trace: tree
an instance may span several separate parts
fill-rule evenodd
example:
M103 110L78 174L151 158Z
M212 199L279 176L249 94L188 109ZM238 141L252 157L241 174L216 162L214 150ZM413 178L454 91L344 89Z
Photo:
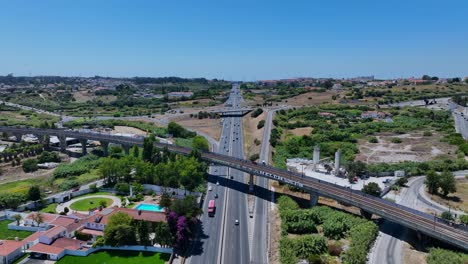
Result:
M15 214L14 216L13 214L13 218L16 220L18 227L20 223L20 222L22 218L23 217L19 214Z
M136 237L135 228L131 224L133 219L126 213L122 212L118 212L110 216L107 224L104 230L104 240L106 245L117 246L128 245L132 245L136 244Z
M378 197L379 197L381 193L381 189L377 183L372 182L367 184L363 187L362 192Z
M107 206L107 202L105 200L101 200L99 203L99 204L102 208L106 208Z
M202 214L203 213L198 204L195 197L191 195L187 195L184 199L177 199L173 201L172 200L172 205L170 206L170 210L174 212L178 215L184 215L188 217L196 217Z
M468 225L468 215L462 215L459 217L460 221L461 222L466 225Z
M142 151L143 160L148 161L148 162L152 160L153 150L153 146L154 140L153 142L153 137L150 136L145 138L143 144L143 153Z
M193 139L192 148L198 150L203 151L207 151L209 150L209 146L208 142L204 137L196 135Z
M133 157L138 158L139 158L139 150L138 146L134 145L132 148L132 153Z
M39 226L44 222L44 218L41 212L36 212L38 213L33 213L32 216L32 220Z
M100 189L98 188L96 183L91 184L89 186L89 190L90 188L91 192L95 193L96 192Z
M453 193L456 192L456 181L454 176L451 172L447 171L445 171L441 173L439 182L439 186L442 192L442 194L445 198L449 193Z
M171 206L172 202L170 195L168 193L164 192L165 193L162 193L160 200L159 205L164 208L169 208Z
M439 186L439 177L435 171L432 170L427 173L427 174L424 182L430 194L437 194Z
M37 171L38 169L37 163L38 164L36 159L29 159L24 161L22 167L24 172L30 172Z
M150 233L149 223L145 221L136 221L135 228L136 226L136 231L138 238L140 246L141 245L149 246L151 243L149 235Z
M39 186L35 185L34 185L30 187L28 191L27 199L32 201L36 201L41 199L41 194Z
M396 185L401 186L405 186L408 182L408 181L407 177L401 177L396 181Z
M366 164L361 161L355 161L357 162L352 161L348 163L347 168L348 176L352 178L347 179L353 182L353 178L356 176L361 176L365 174L367 169L367 168Z
M120 182L115 185L115 190L120 193L122 193L126 195L128 195L130 192L130 185L127 183Z
M445 211L441 214L441 218L446 220L450 221L454 220L453 216L449 211Z
M154 240L153 242L158 244L164 247L165 246L171 246L173 243L173 237L170 231L168 223L162 222L157 222L154 227L154 231L155 235Z

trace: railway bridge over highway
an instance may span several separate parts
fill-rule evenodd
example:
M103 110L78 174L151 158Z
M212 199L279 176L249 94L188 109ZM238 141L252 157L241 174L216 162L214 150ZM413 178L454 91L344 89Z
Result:
M366 212L378 215L385 219L402 225L426 235L440 240L452 245L468 251L468 227L465 225L458 225L429 214L376 197L365 194L361 192L315 179L304 177L302 174L291 172L266 165L257 164L250 161L211 152L201 152L201 158L207 162L230 167L250 174L259 176L296 186L307 191L311 194L311 203L315 204L319 196L331 198L343 203L358 207ZM116 136L109 134L78 130L54 129L46 129L15 127L8 127L0 126L0 133L6 133L16 135L33 134L39 137L47 135L52 136L56 136L60 139L68 138L76 138L81 141L90 140L100 141L106 147L109 143L113 143L128 147L135 145L142 146L144 137L132 137ZM160 148L167 147L169 151L184 155L190 154L191 149L160 143L155 143L155 146ZM62 150L67 146L60 145Z

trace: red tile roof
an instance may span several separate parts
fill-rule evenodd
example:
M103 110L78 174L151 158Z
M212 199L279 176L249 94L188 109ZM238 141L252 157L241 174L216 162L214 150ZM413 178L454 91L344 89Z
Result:
M46 231L41 235L43 235L49 238L53 238L61 233L61 232L66 231L66 228L61 226L56 226Z
M40 243L38 243L30 248L29 251L34 252L45 254L52 254L57 255L63 252L64 250L65 249L61 248L44 244Z
M22 240L23 243L32 242L38 239L40 235L44 234L46 232L42 231L38 231L34 233Z
M49 223L55 220L58 216L59 215L46 213L41 213L41 214L43 218L43 222L45 223ZM34 212L30 214L26 217L26 219L33 220L33 216L38 213Z
M52 246L65 249L76 250L80 249L82 246L86 244L87 243L79 240L68 238L60 238L56 240L50 245Z
M118 212L124 212L128 214L135 220L141 220L151 222L166 222L166 214L163 212L154 212L142 210L138 210L126 208L117 208L113 210L113 212L107 215L103 216L102 221L101 219L100 223L107 224L107 222L110 216Z
M23 243L21 242L10 240L0 240L0 256L7 256L15 251L19 248L22 247Z
M61 216L57 218L57 219L50 223L51 225L58 226L66 226L75 222L75 219L63 216Z
M96 230L84 228L85 229L80 230L81 233L92 235L98 236L102 236L104 235L103 231Z

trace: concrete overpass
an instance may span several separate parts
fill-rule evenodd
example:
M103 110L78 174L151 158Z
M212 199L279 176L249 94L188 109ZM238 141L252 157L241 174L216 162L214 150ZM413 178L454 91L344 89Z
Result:
M298 173L291 172L270 166L257 164L249 161L211 152L201 152L201 158L206 161L212 163L230 167L250 174L259 176L296 186L307 191L311 194L311 204L315 204L319 196L331 198L343 203L358 207L368 213L378 215L385 219L402 225L426 235L440 240L452 245L468 251L468 227L465 225L457 225L432 215L428 214L376 197L365 194L361 192L311 178L305 177ZM46 129L11 127L0 127L0 132L6 132L14 135L31 134L38 136L53 135L58 137L59 139L68 137L81 139L81 141L88 140L100 141L105 146L111 143L118 144L129 147L133 145L143 146L143 137L131 137L115 136L110 134L98 133L92 133L88 131L56 129ZM159 148L167 147L169 151L184 155L190 154L191 149L160 143L155 143L155 146Z
M252 108L244 108L234 109L227 108L223 109L219 109L208 111L207 112L217 113L222 117L241 117L245 115L253 110Z

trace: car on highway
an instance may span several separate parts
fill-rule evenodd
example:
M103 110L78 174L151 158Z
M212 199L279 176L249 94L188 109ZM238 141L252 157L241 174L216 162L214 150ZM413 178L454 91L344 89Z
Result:
M216 193L214 197L217 198L218 198L218 194Z
M239 220L236 219L234 223L235 225L239 225Z
M212 191L212 189L213 189L211 185L208 187L209 192L210 191Z

